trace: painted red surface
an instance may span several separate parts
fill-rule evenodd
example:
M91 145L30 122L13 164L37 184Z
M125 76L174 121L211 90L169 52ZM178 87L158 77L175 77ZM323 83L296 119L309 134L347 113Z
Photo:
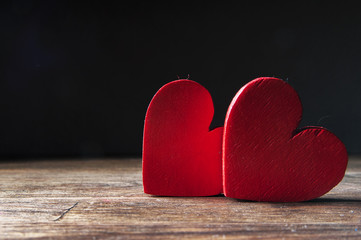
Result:
M144 128L143 151L143 178L144 192L149 194L167 196L207 196L220 194L222 190L222 143L223 127L209 131L209 127L213 117L214 111L212 99L208 91L198 83L188 80L179 80L167 84L160 89L153 98L148 108L146 116Z
M308 127L301 129L297 129L302 115L302 108L300 100L297 94L290 85L283 81L275 78L260 78L252 81L244 86L237 94L230 105L225 119L223 149L223 180L225 196L233 198L258 201L289 202L310 200L321 196L329 191L341 181L345 173L348 157L344 144L333 134L324 128L316 127Z

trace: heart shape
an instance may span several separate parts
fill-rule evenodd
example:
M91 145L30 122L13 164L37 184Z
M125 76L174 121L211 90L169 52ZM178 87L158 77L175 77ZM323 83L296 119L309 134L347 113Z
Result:
M144 192L149 194L167 196L208 196L220 194L222 190L222 145L223 127L209 131L209 127L213 117L214 112L213 101L208 91L202 86L194 81L186 80L177 80L164 85L154 96L148 108L145 120L143 144L143 180Z
M248 83L236 94L229 107L225 120L223 146L223 177L224 193L227 197L258 201L285 202L305 201L319 197L328 192L341 181L345 173L348 159L345 145L333 134L322 127L308 127L298 130L296 129L302 117L302 108L300 100L297 94L291 86L282 80L274 78L258 78Z

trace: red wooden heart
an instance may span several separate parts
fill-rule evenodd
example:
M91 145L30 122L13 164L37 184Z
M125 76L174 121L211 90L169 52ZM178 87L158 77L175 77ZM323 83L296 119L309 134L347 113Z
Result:
M224 129L223 152L223 180L225 196L235 198L258 201L285 202L304 201L316 198L328 192L342 180L346 169L348 158L344 144L333 134L324 128L312 127L296 130L302 115L302 107L298 95L290 85L283 81L275 78L260 78L252 81L246 85L237 93L229 107L226 117Z
M153 98L148 108L146 116L144 128L143 151L143 184L145 193L156 195L171 196L207 196L220 194L222 190L222 143L223 127L209 131L209 126L212 120L214 112L212 99L208 91L198 83L188 80L179 80L167 84L160 89Z

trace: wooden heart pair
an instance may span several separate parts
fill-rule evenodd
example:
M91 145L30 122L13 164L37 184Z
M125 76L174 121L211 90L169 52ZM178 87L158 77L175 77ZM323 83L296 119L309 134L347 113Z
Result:
M320 127L309 127L297 129L302 113L302 107L298 95L290 85L280 79L272 78L259 78L250 82L240 89L230 104L226 117L224 126L209 131L214 112L212 99L208 91L198 83L188 80L179 80L167 84L158 91L150 103L145 120L143 150L143 177L144 193L166 196L209 196L223 193L226 197L257 201L286 202L304 201L320 197L329 191L341 181L345 173L348 157L344 144L332 132Z

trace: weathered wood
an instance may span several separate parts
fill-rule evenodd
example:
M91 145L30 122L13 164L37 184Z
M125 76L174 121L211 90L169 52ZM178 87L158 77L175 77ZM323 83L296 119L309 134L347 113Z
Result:
M313 239L318 238L333 239L361 239L361 158L352 158L345 177L340 184L324 197L309 202L295 203L260 203L226 198L222 196L208 197L161 197L151 196L143 193L141 173L141 159L109 160L39 161L10 163L0 163L0 239L24 239L28 238L49 239L141 239L146 237L163 239L182 238L191 238L208 239L212 238L231 239L259 238L264 239L295 238Z

